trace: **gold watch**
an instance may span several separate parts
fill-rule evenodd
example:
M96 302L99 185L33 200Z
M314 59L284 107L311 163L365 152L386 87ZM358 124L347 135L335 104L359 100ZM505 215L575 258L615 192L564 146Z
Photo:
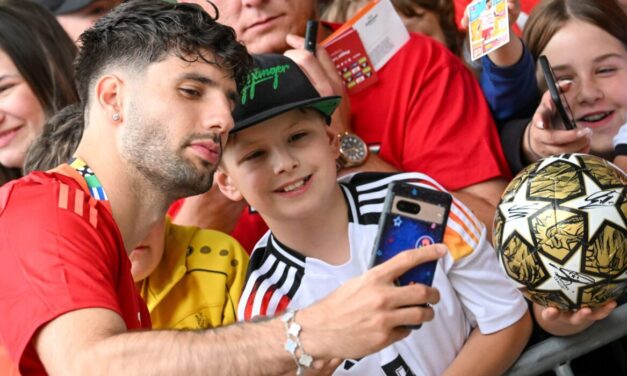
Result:
M343 132L345 133L338 134L340 155L338 159L338 166L342 168L349 167L354 167L362 165L365 161L368 155L368 148L365 142L361 138L354 134L349 132Z

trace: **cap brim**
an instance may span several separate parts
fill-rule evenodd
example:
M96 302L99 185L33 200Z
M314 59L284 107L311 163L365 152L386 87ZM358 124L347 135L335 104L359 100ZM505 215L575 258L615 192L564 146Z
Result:
M95 0L69 0L71 1L66 1L57 9L53 12L57 15L61 15L74 12L82 9L87 6Z
M276 116L296 108L311 108L318 111L325 117L327 124L330 124L331 115L338 106L341 100L341 96L326 96L328 97L315 98L302 101L294 102L273 108L250 117L236 123L234 128L230 133L235 133Z

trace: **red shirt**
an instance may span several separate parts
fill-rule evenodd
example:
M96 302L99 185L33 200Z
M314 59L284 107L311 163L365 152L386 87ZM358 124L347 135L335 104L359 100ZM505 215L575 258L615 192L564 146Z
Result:
M130 273L130 261L127 256L121 235L108 207L108 201L98 201L91 197L82 176L65 164L55 172L35 172L0 188L0 287L0 337L11 358L20 365L20 371L24 374L46 374L31 341L36 331L51 320L67 312L84 308L105 308L116 312L123 318L128 329L150 328L150 318L146 307L138 293Z
M360 136L369 144L381 144L380 157L400 170L424 173L432 177L447 189L453 191L494 178L512 178L502 150L497 130L482 92L476 80L462 62L439 43L428 37L412 33L410 39L382 69L377 72L378 82L350 96L353 131Z

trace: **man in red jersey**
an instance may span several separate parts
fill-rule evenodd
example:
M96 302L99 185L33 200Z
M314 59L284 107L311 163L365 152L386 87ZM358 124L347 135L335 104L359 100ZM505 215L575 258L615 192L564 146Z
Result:
M0 199L0 341L22 374L34 375L101 374L280 374L302 368L324 366L335 358L357 358L380 349L410 333L405 327L432 319L432 308L419 305L438 303L438 291L428 287L394 287L393 280L411 266L443 255L436 246L421 252L410 252L356 279L313 306L275 319L202 332L138 331L150 328L150 319L131 278L128 254L146 235L175 199L208 190L229 130L234 126L231 114L237 95L236 83L244 78L251 59L230 28L221 25L198 7L151 0L130 0L103 18L81 36L82 49L76 63L78 89L85 115L85 131L72 161L46 173L36 172L1 187Z

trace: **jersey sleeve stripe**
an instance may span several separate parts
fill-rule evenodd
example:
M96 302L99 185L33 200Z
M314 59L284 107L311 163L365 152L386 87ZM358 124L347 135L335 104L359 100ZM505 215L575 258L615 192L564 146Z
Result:
M287 302L291 301L290 291L293 287L288 282L295 280L296 268L289 268L288 273L283 275L276 285L278 286L275 294L271 298L267 308L268 315L274 315L283 310L285 310L280 308L282 302Z
M476 217L471 212L470 215L464 205L457 199L453 196L453 200L450 213L449 218L453 217L464 229L467 232L478 242L482 231L482 225ZM418 185L437 190L447 192L446 190L434 181L428 180L421 181Z
M240 298L240 303L238 306L238 320L251 320L250 313L252 309L252 299L254 299L254 293L257 287L258 280L260 276L266 274L273 266L276 258L270 256L263 261L263 262L258 269L248 269L247 282ZM254 268L255 264L256 252L264 252L262 251L254 251L249 263L249 268Z
M459 213L455 210L451 210L449 213L449 219L448 223L455 224L455 228L458 229L460 233L466 234L471 241L469 242L476 244L478 243L480 238L480 234L478 234L472 229L467 225L463 219L459 217Z
M98 220L98 213L96 208L92 206L90 206L89 211L89 221L91 225L95 228L97 228Z
M59 203L59 208L63 209L67 209L68 208L69 192L69 186L65 184L61 183L59 186L59 198L58 205Z
M454 261L456 261L464 257L469 255L473 252L474 248L458 231L454 230L454 226L448 226L445 231L444 238L444 244L448 247L450 255Z
M458 200L459 199L454 198L453 202L455 208L461 212L460 218L466 217L467 219L465 221L468 225L472 225L474 227L475 233L481 233L482 229L482 224L472 211L468 209L465 205Z
M276 314L280 313L286 310L291 300L290 299L288 296L283 296L279 302L278 306L277 304Z
M305 262L295 257L288 252L287 252L283 250L281 245L276 243L277 242L274 237L270 237L270 240L272 244L272 246L280 255L284 257L294 264L298 267L303 268L305 267Z
M383 207L384 207L383 203L379 203L381 204L373 204L365 205L361 207L361 214L363 215L371 213L380 213L383 211Z
M351 218L349 218L349 222L358 220L358 213L357 208L352 195L349 188L342 184L339 186L341 186L344 192L345 198L347 199L348 205L350 210Z
M82 217L83 216L84 202L84 192L81 190L75 190L74 208L74 212L78 215Z
M458 233L461 238L473 248L477 247L479 243L479 239L477 239L471 236L460 224L460 222L454 220L448 222L449 226L448 227L450 228L457 233Z
M372 190L378 188L386 188L388 184L394 181L400 180L425 179L429 176L420 173L414 172L409 173L403 173L395 174L379 180L369 183L361 184L356 187L357 192L362 192Z
M361 194L358 196L359 200L360 201L379 200L383 201L384 200L387 193L387 189L382 189L380 190Z
M282 275L284 273L286 266L284 263L278 263L270 275L266 275L263 279L257 279L258 287L254 293L252 310L251 315L254 317L259 315L266 316L267 314L266 309L272 293L277 290L272 285L274 281L274 277Z

